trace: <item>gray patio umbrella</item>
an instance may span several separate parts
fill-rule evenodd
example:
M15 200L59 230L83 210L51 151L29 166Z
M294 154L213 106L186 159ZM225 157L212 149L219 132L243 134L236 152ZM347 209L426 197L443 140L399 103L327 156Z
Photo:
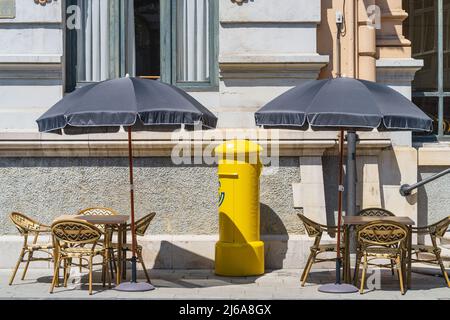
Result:
M432 130L432 120L408 99L396 91L384 85L372 82L350 78L336 78L312 81L294 88L281 95L270 102L255 114L256 124L260 126L271 127L279 127L304 130L310 127L314 130L340 130L339 144L340 148L338 206L338 221L336 275L336 284L322 286L319 290L326 292L354 292L356 288L341 283L340 274L341 264L340 241L342 212L343 176L343 147L344 131L347 131L348 152L347 161L347 215L356 215L356 167L355 163L356 145L356 130L371 130L375 128L382 130L404 130L428 132Z
M134 231L135 215L134 203L132 133L133 129L142 130L143 126L161 127L199 124L207 128L214 128L217 123L217 117L197 101L179 88L157 81L126 77L88 85L77 90L66 96L52 107L37 120L39 131L46 132L61 133L62 129L69 134L80 134L94 132L112 132L119 131L122 126L127 128L128 134L129 165L130 173L130 200L132 243L132 278L130 283L123 283L115 289L126 291L145 291L155 289L149 283L138 283L136 277L136 236Z

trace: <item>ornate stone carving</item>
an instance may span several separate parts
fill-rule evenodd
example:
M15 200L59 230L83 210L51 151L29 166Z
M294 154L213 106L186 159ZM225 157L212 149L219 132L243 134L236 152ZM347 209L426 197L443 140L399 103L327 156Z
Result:
M37 4L41 4L39 5L45 6L46 4L51 2L53 0L35 0L33 1Z

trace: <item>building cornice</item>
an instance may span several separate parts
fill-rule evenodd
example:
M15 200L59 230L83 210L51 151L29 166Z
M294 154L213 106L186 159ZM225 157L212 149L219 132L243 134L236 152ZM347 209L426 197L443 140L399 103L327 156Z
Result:
M30 80L31 79L62 80L62 56L49 54L47 55L16 55L0 54L0 79Z
M137 132L133 134L134 153L136 157L146 157L153 156L170 157L175 146L189 150L189 145L192 149L192 153L197 148L212 150L219 144L226 140L247 137L258 142L270 153L276 152L281 156L322 155L325 151L333 153L338 144L337 132L321 132L284 130L242 129L228 130L219 129L202 132L185 132L174 135L170 133L144 132ZM2 132L0 136L0 157L126 157L128 153L127 136L125 132L109 134L74 135L70 136L62 135L44 134L33 132ZM390 134L374 132L360 132L359 152L366 152L370 150L384 149L391 146Z
M323 67L327 65L329 61L329 57L316 54L306 55L274 55L252 54L226 54L219 57L220 78L249 79L280 78L316 79L318 74Z

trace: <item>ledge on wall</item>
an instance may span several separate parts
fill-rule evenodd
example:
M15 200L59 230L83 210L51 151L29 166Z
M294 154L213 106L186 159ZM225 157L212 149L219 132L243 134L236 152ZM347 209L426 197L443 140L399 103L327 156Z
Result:
M316 54L287 54L277 55L255 54L224 54L219 56L219 65L222 78L253 78L257 79L266 78L288 78L311 79L316 79L320 69L329 64L329 56L325 56Z
M189 148L208 147L211 151L213 146L223 141L238 138L248 138L256 141L272 153L278 151L280 156L300 156L306 154L321 154L328 149L335 149L338 143L337 132L330 131L324 132L285 130L246 129L218 129L199 132L179 132L175 134L167 132L137 132L133 134L135 155L139 157L158 156L171 156L174 147ZM32 132L6 131L0 133L0 157L70 157L127 156L127 134L123 132L111 134L61 135ZM365 152L371 149L382 149L391 147L393 136L389 132L360 132L359 152Z
M19 80L58 80L62 82L62 56L53 54L43 55L17 54L12 55L4 54L0 54L0 79ZM37 81L36 84L40 84Z

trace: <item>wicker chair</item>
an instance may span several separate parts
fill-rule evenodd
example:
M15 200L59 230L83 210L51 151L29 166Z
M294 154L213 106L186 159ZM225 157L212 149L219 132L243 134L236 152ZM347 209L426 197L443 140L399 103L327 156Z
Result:
M135 234L138 236L144 236L151 222L154 218L157 213L153 212L146 215L135 222ZM150 284L151 281L143 259L142 254L143 249L141 245L137 244L136 248L137 260L141 265L144 271L147 280ZM124 252L123 253L126 258L126 253L132 251L132 243L127 243L123 248ZM118 243L113 243L112 248L116 251L118 247ZM129 232L131 231L131 224L128 223L126 231Z
M12 285L16 274L19 267L22 262L26 262L26 263L21 280L24 280L30 263L32 261L53 261L53 255L52 250L53 248L52 243L38 243L38 238L40 234L50 234L51 230L49 226L40 223L21 213L14 212L9 215L10 219L14 224L24 239L21 251L17 262L10 279L9 285ZM49 256L46 257L35 257L33 256L35 252L42 252ZM31 244L28 243L29 236L35 236ZM24 259L26 254L28 258Z
M309 219L301 214L297 214L304 226L309 237L314 238L314 244L310 248L310 254L307 263L300 279L302 288L305 284L313 264L322 262L331 261L336 261L336 258L317 258L318 255L329 252L336 252L336 244L320 244L322 236L324 232L334 234L338 231L336 226L328 226L320 224ZM341 247L341 252L343 256L345 249L344 243Z
M82 210L78 212L78 215L99 216L103 216L118 215L118 212L110 208L102 207L93 207L91 208L87 208ZM113 248L110 248L110 252L108 254L110 255L109 259L110 263L110 268L112 274L116 269L116 265L113 254L112 249ZM100 225L96 225L99 229L105 233L105 225L99 224ZM101 239L103 240L98 243L99 246L104 246L104 243L106 239ZM111 238L106 240L111 242L112 240L113 233L111 232L110 234ZM80 266L80 273L82 268L81 264L81 260L79 264Z
M358 247L356 260L357 260L356 274L358 275L361 261L364 258L364 263L361 281L360 290L361 295L364 291L365 279L368 265L370 260L379 259L387 259L391 261L394 260L397 265L401 293L405 294L403 274L404 266L404 258L406 251L406 244L408 233L407 227L399 223L382 221L374 221L358 227L357 232ZM376 264L381 267L387 267L391 265Z
M417 259L412 259L412 263L422 262L423 263L430 263L439 265L441 269L442 274L445 280L448 287L450 287L450 283L448 273L447 273L441 257L441 250L438 246L438 239L442 239L448 230L450 223L450 216L449 216L434 224L424 227L417 227L412 229L413 233L420 235L430 236L431 240L431 245L427 245L415 244L412 245L412 253L416 255ZM432 259L420 259L419 254L428 254L434 256Z
M92 295L93 258L96 256L102 256L103 260L101 264L102 266L102 275L106 273L109 283L109 287L111 287L111 276L108 269L108 248L97 246L102 235L107 236L102 230L91 224L80 220L62 220L54 223L51 227L55 245L57 249L58 254L56 258L56 265L50 290L52 294L58 281L59 269L63 262L64 274L64 287L67 287L68 277L69 279L70 269L73 264L72 258L77 258L81 260L85 259L88 261L87 266L89 273L89 294ZM103 286L105 286L105 277L103 276ZM84 267L86 265L80 265Z
M395 214L387 210L382 208L373 207L371 208L367 208L362 210L358 212L357 216L376 217L393 217L396 215ZM391 261L391 272L393 276L395 273L395 261ZM355 274L354 278L355 284L356 285L357 278L356 275L358 269L356 267L355 270Z
M110 208L96 207L92 207L94 208L90 208L84 209L78 212L78 215L86 215L91 216L93 215L100 216L98 215L103 216L118 215L118 213L114 210ZM102 225L97 225L98 228L102 230L104 230L106 226Z
M394 216L396 215L386 209L380 208L367 208L358 212L357 216L361 216L380 217L385 217Z

